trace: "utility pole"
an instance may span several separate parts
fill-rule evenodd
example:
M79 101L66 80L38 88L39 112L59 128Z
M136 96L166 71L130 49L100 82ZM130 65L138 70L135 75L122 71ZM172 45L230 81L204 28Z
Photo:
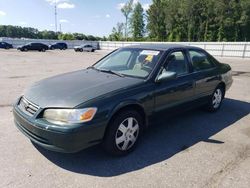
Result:
M57 32L57 0L55 0L55 32Z

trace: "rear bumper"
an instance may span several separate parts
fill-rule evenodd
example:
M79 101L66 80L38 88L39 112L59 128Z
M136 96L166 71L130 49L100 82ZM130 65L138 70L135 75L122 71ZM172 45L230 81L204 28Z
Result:
M105 129L105 125L100 124L98 125L82 125L78 127L73 127L75 128L65 130L65 129L60 130L60 127L55 131L49 129L49 125L45 126L45 120L44 122L36 120L37 119L27 118L26 115L21 112L17 106L14 106L13 112L15 124L20 131L32 141L36 144L40 146L49 150L66 153L72 153L77 152L84 149L97 144L100 143L103 137Z

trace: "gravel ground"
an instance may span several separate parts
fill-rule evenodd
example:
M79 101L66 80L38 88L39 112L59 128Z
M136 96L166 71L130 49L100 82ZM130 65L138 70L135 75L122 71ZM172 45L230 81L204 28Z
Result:
M0 112L1 116L0 121L1 130L0 135L0 187L131 187L234 187L250 187L250 65L250 59L218 58L222 62L228 63L232 66L234 73L234 81L233 85L226 95L222 108L217 113L211 114L197 109L184 113L151 127L146 133L138 148L128 156L120 158L113 158L104 153L99 145L75 154L63 154L51 152L34 145L23 135L18 131L13 122L11 104L30 84L44 78L58 74L84 68L90 65L109 52L105 51L98 51L94 53L76 53L70 50L65 51L31 52L18 52L14 50L0 50Z

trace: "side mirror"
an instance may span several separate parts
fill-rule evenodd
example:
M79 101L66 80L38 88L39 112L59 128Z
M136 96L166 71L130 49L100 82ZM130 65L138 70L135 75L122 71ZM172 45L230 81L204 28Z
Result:
M177 73L175 72L169 71L165 71L163 72L157 77L156 82L160 82L170 80L177 78Z

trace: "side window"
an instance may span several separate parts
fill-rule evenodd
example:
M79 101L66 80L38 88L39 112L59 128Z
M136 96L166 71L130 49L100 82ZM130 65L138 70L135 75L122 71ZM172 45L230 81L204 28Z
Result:
M168 71L176 72L178 76L179 75L182 75L188 73L188 64L186 59L182 51L177 51L172 53L168 56L166 64L164 66L165 70Z
M192 64L195 72L196 71L197 71L209 69L213 67L214 67L214 65L209 59L206 54L200 51L190 50L189 49L190 58L191 56Z

